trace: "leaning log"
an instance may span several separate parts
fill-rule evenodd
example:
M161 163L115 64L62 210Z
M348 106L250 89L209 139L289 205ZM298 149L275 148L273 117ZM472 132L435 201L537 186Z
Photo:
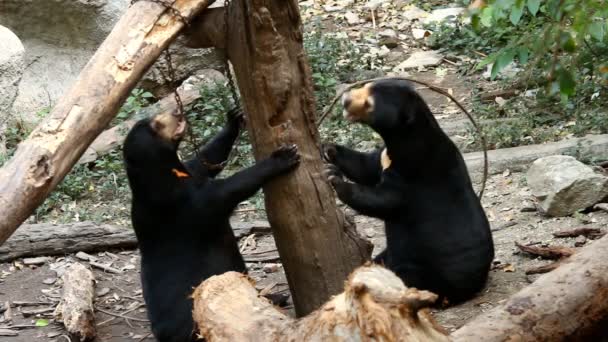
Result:
M75 263L68 267L62 276L63 286L63 295L55 311L55 317L57 321L62 322L69 333L80 341L88 341L94 339L96 335L96 329L93 302L95 295L94 287L95 283L95 279L91 270L79 263Z
M361 266L348 277L344 292L334 297L318 310L299 320L288 317L265 298L260 296L247 276L234 272L212 277L203 282L194 292L194 306L193 315L200 335L210 342L253 341L332 341L336 342L349 341L422 341L429 342L449 341L443 329L434 322L428 309L438 297L430 292L406 288L401 280L390 271L379 265Z
M337 208L333 190L322 175L323 163L319 149L320 140L316 125L315 103L310 70L302 44L302 25L297 1L256 1L236 0L229 3L230 24L227 51L235 73L245 110L248 114L247 124L256 159L261 160L282 144L296 144L302 157L299 167L287 176L270 182L264 189L266 209L293 298L297 316L305 315L318 308L332 296L342 291L344 281L351 272L369 258L372 245L357 235L354 225L345 220L343 212ZM222 10L217 9L203 14L193 24L189 32L191 46L223 42ZM215 37L205 36L197 40L197 34L208 31L215 32Z
M578 251L553 271L543 275L534 282L509 298L506 302L474 319L450 335L455 342L484 341L595 341L599 337L608 337L607 325L608 321L608 237L604 237Z
M177 0L171 6L182 15L181 19L158 2L138 1L128 9L82 71L72 87L61 99L45 119L18 148L13 157L0 171L0 245L4 242L35 209L64 177L99 133L108 125L139 80L184 26L183 18L188 20L210 4L214 0Z

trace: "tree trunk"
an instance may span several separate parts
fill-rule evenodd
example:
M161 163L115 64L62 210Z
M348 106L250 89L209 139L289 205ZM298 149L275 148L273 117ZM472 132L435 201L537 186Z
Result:
M336 342L357 341L377 341L440 342L449 341L442 328L437 325L426 308L434 302L437 296L429 292L406 288L398 277L383 267L375 265L359 267L349 278L344 292L333 298L320 309L299 320L295 320L287 316L276 308L266 299L260 296L248 278L240 273L230 272L207 279L194 291L194 305L193 316L200 334L209 342L256 341L276 342L281 341L332 341Z
M139 1L129 8L85 67L69 92L63 96L48 116L19 147L12 159L0 171L0 245L4 242L47 196L69 171L97 135L106 127L142 76L175 37L185 24L159 3ZM187 20L210 4L214 0L178 0L172 5Z
M608 322L608 237L604 237L583 248L567 259L555 270L540 277L533 283L509 298L506 302L484 314L480 315L452 334L453 341L488 341L597 341L599 337L608 337L606 326Z
M25 224L0 247L0 262L7 262L18 258L38 256L59 255L65 255L70 253L103 251L111 249L132 249L137 247L137 240L133 230L129 228L103 224L98 225L91 222L77 222L79 223L63 224L57 225L48 223L34 224ZM236 220L231 222L234 234L239 239L244 236L254 233L268 234L270 230L269 222L263 221L241 222ZM266 262L270 259L274 261L279 259L274 250L266 253L251 255L244 255L246 262Z
M235 1L230 2L230 18L228 54L233 65L245 110L248 115L248 127L256 159L265 157L282 144L296 143L302 156L301 164L294 173L268 184L264 189L268 216L293 297L297 315L305 315L316 309L334 295L342 290L345 279L351 271L368 259L372 248L371 244L357 235L354 225L346 222L342 211L337 208L333 191L322 175L323 164L319 150L319 137L316 125L315 107L311 74L302 43L303 35L297 0ZM202 15L201 19L190 32L191 37L212 23L219 24L224 11L214 10ZM209 42L222 41L215 38L204 37L199 40L191 39L190 46L205 45ZM215 27L216 35L222 37L225 33Z

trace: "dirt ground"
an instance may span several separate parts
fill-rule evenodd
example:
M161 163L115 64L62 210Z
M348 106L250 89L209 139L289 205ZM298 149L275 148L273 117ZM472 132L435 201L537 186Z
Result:
M537 276L525 276L525 270L548 262L535 259L518 252L514 242L537 245L561 245L574 247L575 242L586 244L593 242L570 238L553 238L552 232L580 227L605 227L608 222L608 213L598 211L565 218L545 218L532 211L533 203L525 184L524 175L507 173L490 177L483 203L491 222L496 250L495 266L490 275L490 280L485 290L476 298L461 305L433 312L439 322L450 331L459 327L475 316L494 307L510 295L533 281ZM48 341L67 341L60 325L52 323L45 327L34 327L39 318L50 318L54 306L61 293L61 287L56 270L60 272L65 265L78 260L74 254L61 257L52 257L42 266L24 266L22 260L0 265L0 303L13 302L25 302L38 304L11 308L11 314L0 315L0 327L5 326L9 318L14 325L23 327L16 337L0 337L0 339L13 342ZM98 341L132 341L154 340L149 333L139 280L139 255L137 251L114 251L94 254L98 262L120 270L120 274L111 274L95 268L94 273L97 280L96 318L99 336ZM251 274L256 281L258 289L270 288L272 293L287 291L287 285L281 264L273 262L248 263ZM362 216L355 216L355 221L361 234L371 240L375 244L374 255L384 247L384 235L382 222ZM257 233L252 237L242 237L243 254L252 257L263 255L276 249L271 235ZM32 315L31 310L49 308L47 312ZM292 311L290 305L285 310Z

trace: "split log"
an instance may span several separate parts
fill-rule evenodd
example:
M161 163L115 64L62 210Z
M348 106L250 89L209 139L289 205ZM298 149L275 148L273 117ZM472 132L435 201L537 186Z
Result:
M606 337L606 326L608 322L608 237L604 237L583 248L567 259L555 270L541 276L533 283L512 296L504 303L485 313L480 315L450 335L455 342L484 341L596 341L598 336Z
M546 247L532 246L528 246L515 242L515 245L522 251L526 253L530 254L534 256L539 256L542 258L555 260L569 257L574 254L575 250L576 249L563 246L550 246Z
M62 276L63 284L63 295L55 311L55 317L58 321L63 323L69 333L77 338L81 341L86 341L94 339L96 335L96 331L93 301L95 297L95 293L94 289L95 283L95 279L92 272L79 262L71 265L67 268Z
M344 281L353 270L370 258L372 244L357 235L355 227L345 220L343 212L337 208L333 190L323 176L323 163L320 153L311 73L302 44L303 34L298 2L294 0L276 1L256 1L232 0L228 8L230 20L227 51L234 69L244 108L248 115L247 125L257 161L265 157L282 144L296 144L302 157L299 167L287 176L274 180L264 187L266 209L293 298L297 316L306 315L319 307L331 297L342 291ZM218 32L212 37L201 37L200 42L192 38L189 44L193 47L223 41L223 8L204 13L193 24L189 34L196 36L198 32Z
M77 223L56 225L48 223L36 224L25 224L0 247L0 262L7 262L18 258L45 255L64 255L70 253L104 251L111 249L133 249L137 247L137 242L133 229L105 224L97 224L90 222L79 222ZM231 222L235 236L239 238L252 233L270 233L270 224L266 221L254 221L250 222Z
M393 273L379 265L366 265L355 270L348 279L344 292L334 297L320 309L301 319L295 320L287 316L264 298L259 296L250 279L240 273L230 272L207 279L194 291L194 305L193 316L201 336L210 342L235 341L332 341L336 342L349 341L448 341L443 329L435 323L427 308L435 302L437 296L429 292L406 288L402 281Z
M133 4L125 13L82 71L72 87L60 100L44 120L18 148L13 157L0 171L0 244L6 241L22 222L26 220L70 170L97 135L108 125L139 80L184 26L184 22L158 2L140 1ZM214 0L177 0L172 5L187 21L210 4Z

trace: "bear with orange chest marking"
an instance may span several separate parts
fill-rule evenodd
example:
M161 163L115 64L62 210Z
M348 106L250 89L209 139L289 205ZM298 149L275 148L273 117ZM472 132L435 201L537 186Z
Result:
M141 277L143 294L154 336L161 342L187 342L195 340L191 293L204 279L230 271L248 272L229 221L229 217L238 204L252 196L267 182L294 169L300 162L296 146L282 147L273 152L269 157L225 179L215 179L221 168L209 166L220 165L226 160L239 133L243 115L238 109L228 113L228 124L198 152L202 160L194 158L182 164L177 154L178 146L186 130L186 120L171 113L163 113L152 118L139 121L129 132L123 147L124 159L132 194L132 221L141 255Z
M368 125L382 137L385 147L369 153L358 152L339 145L324 144L324 157L329 163L326 173L340 200L362 214L384 220L387 248L374 259L397 274L408 286L435 292L450 303L454 304L471 298L485 286L494 254L493 241L487 217L473 188L461 153L440 127L424 100L405 80L380 80L350 91L343 96L344 116L350 121ZM355 183L344 182L343 175Z

